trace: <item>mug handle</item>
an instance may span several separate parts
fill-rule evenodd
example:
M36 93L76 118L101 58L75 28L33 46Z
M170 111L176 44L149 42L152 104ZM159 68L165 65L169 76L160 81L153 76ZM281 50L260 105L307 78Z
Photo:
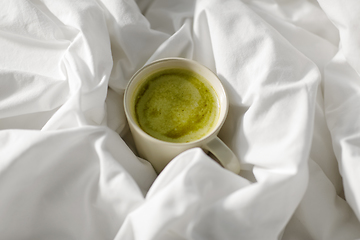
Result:
M232 151L219 137L216 137L204 145L204 148L209 151L217 158L224 168L225 168L237 174L242 170L246 170L247 169L242 169L240 162L236 156Z

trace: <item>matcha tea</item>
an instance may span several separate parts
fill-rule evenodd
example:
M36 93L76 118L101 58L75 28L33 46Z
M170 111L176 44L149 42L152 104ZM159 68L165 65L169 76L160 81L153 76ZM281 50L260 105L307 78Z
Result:
M215 126L218 119L219 111L219 104L217 96L213 88L199 75L191 71L183 69L166 69L151 75L146 79L144 84L140 88L135 99L135 108L136 118L140 126L145 132L154 137L161 140L171 142L184 143L194 141L203 137Z

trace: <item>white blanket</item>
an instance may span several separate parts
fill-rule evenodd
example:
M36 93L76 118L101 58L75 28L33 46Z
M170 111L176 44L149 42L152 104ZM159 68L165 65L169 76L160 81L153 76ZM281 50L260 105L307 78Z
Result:
M181 0L34 0L0 1L0 239L85 239L148 240L206 239L225 240L236 239L333 240L360 239L360 2L356 0ZM224 169L199 149L189 150L176 157L158 177L150 164L137 156L124 114L122 100L124 89L131 76L145 64L160 58L174 56L194 59L213 70L225 85L230 101L229 114L219 136L243 162L254 166L252 171L242 171L238 176Z

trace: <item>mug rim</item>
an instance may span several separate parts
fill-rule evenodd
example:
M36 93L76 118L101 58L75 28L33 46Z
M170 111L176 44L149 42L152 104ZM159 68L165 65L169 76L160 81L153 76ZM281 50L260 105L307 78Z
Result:
M206 140L210 140L214 137L216 137L218 132L221 128L226 120L228 114L229 104L229 100L225 89L222 82L217 75L210 69L204 65L194 60L186 58L178 57L168 57L164 58L158 59L144 65L133 74L126 86L124 93L123 102L125 114L128 122L132 123L130 127L130 123L128 123L130 128L133 127L146 138L149 140L172 146L186 146L197 145L201 142ZM133 118L128 106L127 101L128 90L130 86L133 82L136 77L145 69L162 62L173 61L173 60L189 62L189 63L203 67L209 71L220 83L221 89L224 94L225 98L225 110L223 118L219 122L216 127L213 128L209 133L197 140L189 142L179 142L181 143L174 142L170 142L158 139L150 135L143 130L137 123ZM204 77L208 82L208 80ZM213 85L209 83L211 86Z

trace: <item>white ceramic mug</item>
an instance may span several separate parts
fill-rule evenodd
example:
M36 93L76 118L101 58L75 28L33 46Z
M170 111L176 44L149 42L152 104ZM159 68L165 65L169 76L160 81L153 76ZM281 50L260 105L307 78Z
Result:
M219 161L223 167L235 173L240 173L240 162L234 154L217 136L217 135L225 120L228 112L229 102L224 88L221 82L216 75L209 69L193 60L181 58L165 58L153 62L145 66L136 72L127 85L124 96L124 107L126 115L139 155L150 162L153 166L157 173L160 173L163 169L175 156L188 149L196 147L200 147L207 152L210 151ZM188 143L176 143L163 141L155 138L149 135L142 130L137 121L135 115L135 99L137 92L148 76L156 72L168 68L180 68L190 70L200 75L208 81L217 94L220 105L219 118L214 128L202 138Z

